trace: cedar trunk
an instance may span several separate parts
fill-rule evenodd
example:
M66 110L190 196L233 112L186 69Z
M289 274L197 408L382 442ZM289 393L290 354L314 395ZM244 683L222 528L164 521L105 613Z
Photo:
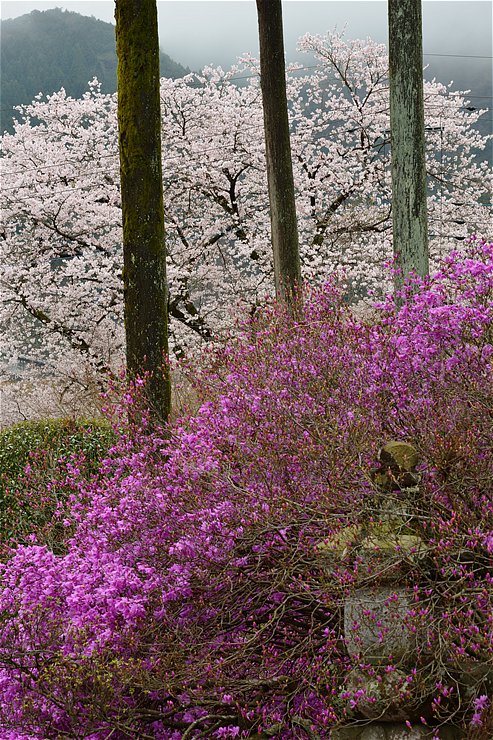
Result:
M429 272L425 146L423 86L422 35L421 0L388 0L390 100L392 181L393 244L396 267L395 289L400 290L408 273L412 271L424 278Z
M146 401L153 422L167 421L170 410L170 381L168 368L167 289L161 151L161 134L159 52L156 0L115 0L116 42L118 61L118 117L123 233L124 271L123 269L127 372L130 379L150 373L146 385Z
M260 52L260 77L263 105L267 171L271 222L271 234L274 264L276 293L277 297L291 303L301 282L298 235L287 104L281 0L256 0L258 17Z

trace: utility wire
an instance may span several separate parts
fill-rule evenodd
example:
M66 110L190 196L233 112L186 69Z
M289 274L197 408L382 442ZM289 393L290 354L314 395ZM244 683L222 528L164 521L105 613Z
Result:
M102 187L101 183L85 183L87 184L71 187L64 190L53 190L48 193L51 196L58 196L69 195L76 191L83 190L87 191L99 189ZM15 198L15 203L23 202L35 199L40 196L44 197L48 194L35 192L33 194L25 197ZM453 193L460 192L467 192L465 188L453 184L454 189ZM390 185L390 181L389 172L382 172L383 178ZM118 174L118 170L112 171L108 170L105 174ZM40 185L48 185L51 183L36 183ZM16 190L19 188L11 188L3 190ZM20 187L29 187L28 185Z
M193 153L193 155L186 151L179 154L165 157L163 161L167 162L179 161L186 158L187 162L200 161L203 154L213 152L228 152L227 146L223 145L204 149ZM72 174L64 174L56 177L56 181L60 182L65 178L72 180L79 180L83 177L89 176L95 174L102 174L110 176L117 176L119 173L119 167L115 169L106 169L98 168ZM45 186L50 184L50 180L34 182L24 183L13 186L0 188L0 192L5 193L19 190L26 187L31 188L35 185ZM28 174L34 172L38 172L50 168L62 167L67 161L62 162L44 167L34 168L23 170L17 170L13 172L4 172L4 178L15 174ZM382 148L391 142L382 139L382 141L371 145L371 149ZM99 182L86 186L92 188L104 188L104 183ZM315 138L311 137L303 143L313 143L319 140ZM104 156L118 157L118 153ZM256 129L260 130L263 126L259 125ZM59 192L71 192L69 190Z
M478 99L493 100L493 95L472 95L467 92L462 91L458 91L451 91L445 94L438 92L431 92L424 93L428 96L443 97L444 99L456 97L462 97L468 100ZM49 101L30 101L32 102L20 104L15 107L28 107L32 105L35 105L40 102L43 104L49 103ZM8 106L4 104L0 104L0 108L3 108L7 110L13 110L14 106ZM377 92L385 91L389 89L381 87L376 89ZM62 102L78 102L79 99L70 99ZM425 82L431 82L426 80L425 80Z
M423 52L423 56L443 57L452 58L478 59L489 60L493 59L493 56L485 55L467 55L459 54L439 53Z
M493 56L483 55L471 55L457 54L443 53L423 52L423 56L427 56L449 58L475 59L492 60ZM297 64L292 62L292 69L288 69L288 73L317 69L327 69L327 65L322 64L312 65L306 65L294 66ZM259 73L253 73L248 75L232 77L223 79L226 82L230 82L255 78L259 78ZM0 106L10 110L15 106ZM21 103L16 105L29 105L32 103ZM200 73L196 76L201 77Z
M425 104L425 113L437 108L440 112L431 115L441 121L450 120L455 120L457 110L472 111L477 110L470 106L462 106L458 109L456 108L450 113L444 113L443 109L446 97L438 104ZM60 167L67 164L80 165L80 161L67 159L52 164L35 167L4 172L4 177L19 174L26 174ZM164 158L168 161L179 160L185 155L194 160L199 159L202 154L214 151L224 151L227 145L223 145L202 149L194 153L191 158L187 152ZM240 134L245 130L262 130L262 124L244 124L240 130ZM316 127L319 132L324 131L336 120L330 120ZM377 111L368 111L368 115L380 115L388 113L388 108ZM98 159L118 157L118 152L99 155ZM337 112L348 113L348 107L342 108L330 108L331 113ZM97 169L75 174L79 177L103 170ZM233 132L230 131L216 134L211 137L217 139L223 136L229 135ZM295 136L303 133L302 128L292 130L291 135ZM16 189L22 186L16 186L9 188L2 188L3 192ZM351 123L360 124L358 119L347 119ZM40 132L37 136L44 138L44 134ZM431 95L440 96L438 92ZM352 104L349 98L346 103ZM318 140L310 137L313 142ZM74 175L67 175L73 179ZM109 174L114 171L105 171ZM311 133L315 129L311 128ZM185 141L189 145L189 140Z
M224 144L221 146L215 146L197 151L192 154L186 151L170 156L164 158L165 163L182 160L186 158L187 162L200 161L203 155L212 152L228 152L228 147ZM110 176L118 176L119 172L119 167L115 169L106 169L98 168L72 174L66 174L57 176L56 181L60 182L64 177L71 180L79 180L83 177L89 176L95 174L102 174ZM32 168L24 170L18 170L11 172L4 172L4 177L16 174L28 174L32 172L38 172L50 168L57 168L67 163L74 164L78 163L71 160L64 160L58 163L37 168ZM5 193L19 190L26 187L31 188L35 185L45 186L51 184L49 180L47 181L23 183L15 186L1 188L0 192ZM65 191L56 191L51 193L54 195L60 193L68 193L72 190L86 187L89 189L104 188L104 183L99 182L83 186L70 188ZM371 145L371 149L381 148L385 147L389 142L383 139L382 141ZM313 143L320 140L315 137L311 136L303 143ZM115 158L119 157L116 151L114 154L102 155L102 156ZM258 130L262 130L262 124L249 126ZM16 198L16 200L28 200L37 194L23 198ZM291 134L295 137L296 131ZM325 126L320 130L325 130Z

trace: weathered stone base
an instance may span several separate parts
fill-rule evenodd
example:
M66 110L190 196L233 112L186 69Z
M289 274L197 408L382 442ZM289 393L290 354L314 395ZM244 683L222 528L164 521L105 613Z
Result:
M424 727L414 727L410 729L403 723L381 723L374 722L365 726L355 726L338 729L331 736L332 740L432 740L435 733L434 731ZM456 727L448 726L442 726L440 729L440 740L464 740L464 735L463 731Z

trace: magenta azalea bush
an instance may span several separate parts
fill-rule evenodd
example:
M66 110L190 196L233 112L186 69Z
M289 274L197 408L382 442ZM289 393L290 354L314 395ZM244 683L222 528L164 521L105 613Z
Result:
M14 544L1 566L0 681L0 739L9 740L140 738L330 738L334 728L390 712L411 724L426 722L439 738L441 725L452 724L489 737L493 661L493 244L473 238L464 253L451 255L431 280L410 285L403 308L396 309L390 299L367 317L355 316L334 283L307 293L302 313L294 320L278 306L264 311L193 379L203 403L195 416L183 419L163 435L127 427L90 483L73 471L74 483L56 510L57 521L67 529L66 545L55 552L33 531L32 544ZM361 528L381 525L384 498L401 494L376 488L371 474L379 447L393 439L409 441L419 453L421 481L405 531L424 545L404 551L399 537L392 546L392 570L398 573L400 593L389 590L388 605L405 595L402 625L417 640L412 652L371 661L363 649L348 649L349 638L358 646L358 624L345 624L344 603L364 588L376 597L389 575L362 557L357 541ZM387 626L380 624L382 644Z

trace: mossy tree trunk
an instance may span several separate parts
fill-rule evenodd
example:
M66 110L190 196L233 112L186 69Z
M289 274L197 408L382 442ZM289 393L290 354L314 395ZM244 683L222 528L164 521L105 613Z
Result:
M287 104L282 16L281 0L256 0L259 30L261 86L263 104L267 170L271 223L271 234L274 264L276 293L277 297L291 303L301 282L298 235Z
M168 368L167 287L161 156L161 133L159 53L156 0L115 0L116 42L118 61L118 117L123 233L124 269L123 273L127 371L131 378L150 373L146 385L146 401L153 422L167 421L170 410L170 381Z
M425 142L423 87L422 22L421 0L388 0L390 99L393 242L395 262L398 269L395 280L395 289L399 290L409 272L413 271L422 277L428 275L429 269L426 187Z

